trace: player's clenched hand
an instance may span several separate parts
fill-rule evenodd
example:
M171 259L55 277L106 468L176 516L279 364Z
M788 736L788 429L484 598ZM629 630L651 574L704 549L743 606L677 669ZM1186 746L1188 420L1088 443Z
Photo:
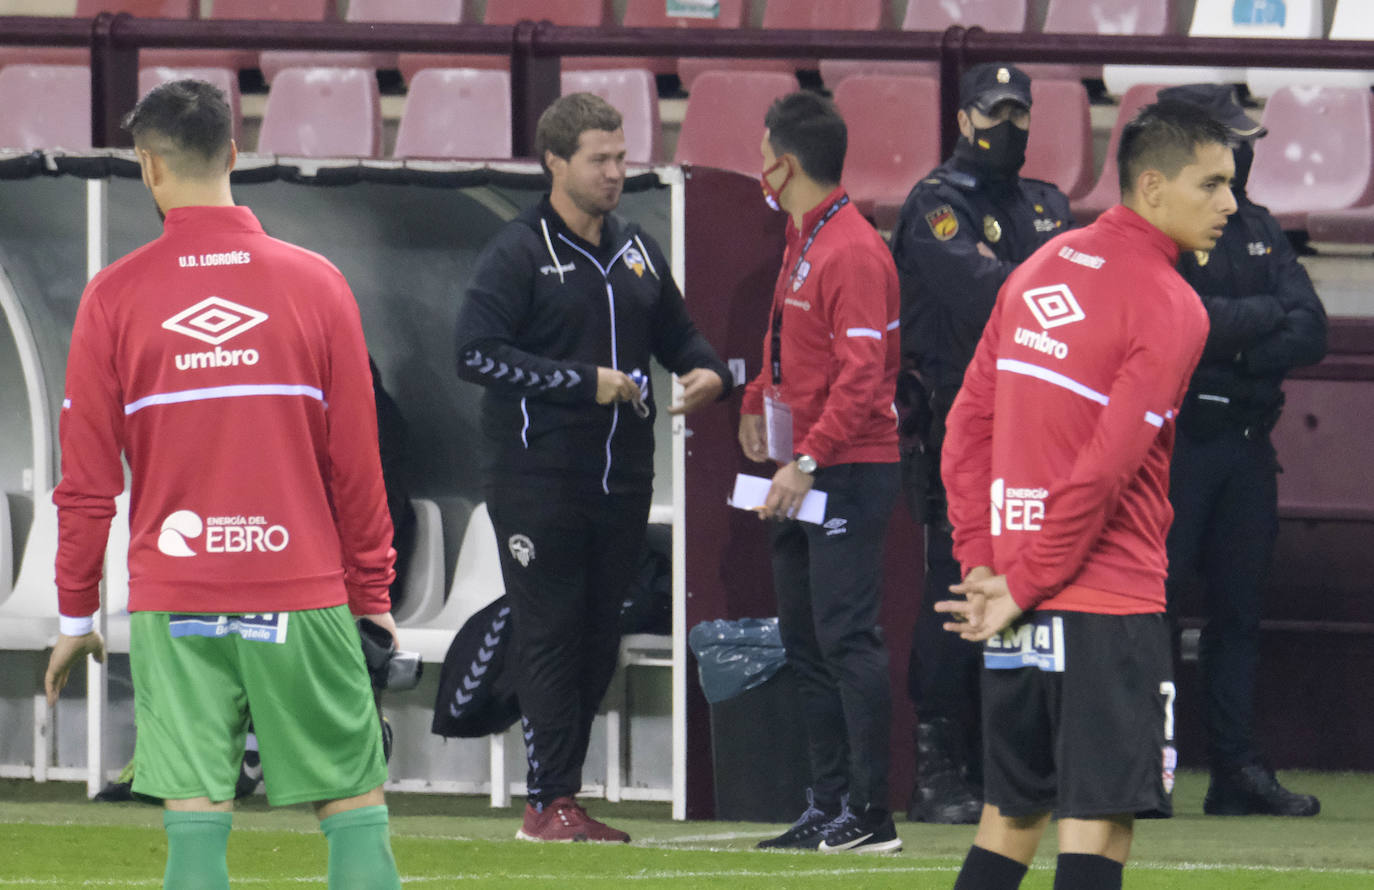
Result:
M764 416L756 414L741 414L738 437L744 455L753 462L765 462L768 458L765 436Z
M630 402L639 398L640 392L638 385L627 375L623 372L615 369L604 367L597 367L597 379L596 402L602 405L607 405L617 402Z
M105 662L105 647L103 639L98 632L93 631L82 636L71 636L60 634L51 655L44 679L47 702L50 707L56 704L59 694L66 683L71 669L89 653L97 662Z
M1005 575L993 575L986 567L976 567L961 583L951 586L951 593L964 596L965 600L948 600L935 603L934 610L952 615L956 620L943 624L945 630L959 634L962 638L971 641L983 641L1002 631L1022 615L1022 611L1010 595Z
M680 400L669 408L669 413L674 415L687 414L716 400L724 390L724 383L719 374L709 368L696 368L680 376L679 380L683 387Z
M390 612L365 615L359 617L365 620L371 621L390 633L393 640L399 647L398 629L394 618Z

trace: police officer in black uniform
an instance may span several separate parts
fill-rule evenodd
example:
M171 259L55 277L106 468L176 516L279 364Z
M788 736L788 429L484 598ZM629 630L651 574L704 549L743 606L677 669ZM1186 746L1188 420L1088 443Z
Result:
M1169 491L1176 515L1168 537L1170 611L1174 613L1182 584L1200 572L1205 590L1205 619L1199 652L1204 691L1204 716L1212 780L1203 805L1207 814L1312 816L1320 809L1317 797L1287 791L1259 756L1254 735L1254 703L1262 596L1261 588L1277 533L1277 459L1269 435L1283 408L1282 380L1289 369L1318 362L1326 351L1325 309L1275 217L1245 196L1245 185L1254 156L1253 143L1267 132L1243 113L1229 85L1197 84L1163 89L1158 98L1186 101L1203 107L1235 133L1236 176L1232 186L1238 206L1213 251L1182 257L1179 270L1198 292L1208 312L1212 329L1178 419Z
M914 187L905 202L891 242L901 282L901 327L903 368L897 391L903 442L903 484L914 518L925 525L925 590L912 644L908 690L917 712L917 779L908 817L917 822L976 823L981 812L981 756L977 741L980 647L941 630L944 618L930 609L961 576L951 552L951 534L938 467L945 420L1001 286L1013 269L1046 241L1073 225L1068 200L1053 184L1018 176L1025 159L1031 111L1030 77L1011 65L983 64L967 70L960 81L959 138L952 157Z

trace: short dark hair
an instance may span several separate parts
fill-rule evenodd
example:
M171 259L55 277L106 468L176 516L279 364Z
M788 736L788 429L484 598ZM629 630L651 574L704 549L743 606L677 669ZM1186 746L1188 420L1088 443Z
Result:
M1173 100L1164 100L1145 106L1122 130L1117 155L1119 184L1123 198L1134 189L1137 178L1145 169L1156 169L1171 178L1194 159L1198 147L1211 144L1232 145L1232 138L1228 129L1204 110L1192 104Z
M184 79L161 84L144 96L122 121L122 127L132 135L135 144L163 157L176 175L193 178L221 175L227 171L233 135L232 113L223 92L207 81Z
M537 123L535 138L535 152L546 173L550 172L544 160L547 151L564 160L570 159L577 151L582 133L589 131L616 131L624 125L621 113L604 99L592 93L582 92L561 96L545 109Z
M766 113L764 122L769 132L768 138L775 155L790 153L797 157L805 174L820 184L838 184L841 180L847 148L847 126L833 102L815 93L800 91L777 99Z

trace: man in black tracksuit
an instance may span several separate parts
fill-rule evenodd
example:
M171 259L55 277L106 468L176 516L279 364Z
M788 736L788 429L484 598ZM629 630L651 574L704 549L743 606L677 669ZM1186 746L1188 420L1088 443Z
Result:
M1180 586L1199 572L1204 583L1206 624L1201 634L1200 657L1211 782L1203 807L1208 814L1316 815L1320 804L1314 796L1288 792L1259 757L1254 733L1254 705L1263 581L1277 534L1277 459L1269 435L1283 407L1282 379L1290 369L1320 361L1326 350L1326 318L1321 302L1276 219L1245 196L1245 184L1254 155L1253 141L1266 133L1239 108L1230 85L1200 84L1163 89L1159 98L1187 101L1204 108L1236 134L1236 173L1232 188L1238 205L1215 248L1207 254L1184 255L1179 270L1201 297L1210 319L1210 336L1178 419L1169 493L1176 513L1168 538L1170 611L1175 612Z
M730 372L691 322L662 250L638 225L614 216L625 178L625 144L619 111L586 93L561 97L540 118L535 142L553 184L548 195L498 232L479 257L457 324L458 376L486 387L481 414L487 444L485 494L497 536L514 622L514 660L528 756L528 803L519 837L531 840L629 841L628 835L589 817L576 801L593 718L616 668L619 644L618 615L644 541L652 488L655 400L649 381L651 355L680 377L684 398L671 412L684 414L729 392Z
M979 715L979 675L982 647L941 630L946 618L931 609L962 578L952 548L939 465L947 415L1001 287L1012 270L1045 242L1073 225L1068 200L1053 184L1018 176L1025 157L1031 106L1030 78L1012 65L984 64L969 69L961 79L959 122L961 133L953 155L911 190L891 240L901 286L902 371L897 390L901 419L903 487L914 518L925 526L926 581L909 660L908 692L917 712L917 779L908 816L914 821L973 824L981 814L981 800L964 781L965 769L977 785L982 758L975 738Z

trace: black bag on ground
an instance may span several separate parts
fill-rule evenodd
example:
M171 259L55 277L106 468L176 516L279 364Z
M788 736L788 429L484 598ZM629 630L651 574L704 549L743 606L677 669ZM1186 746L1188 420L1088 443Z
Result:
M505 670L513 629L512 617L507 599L504 595L472 616L457 633L446 654L441 670L431 732L444 737L477 738L506 731L520 716L513 671Z

